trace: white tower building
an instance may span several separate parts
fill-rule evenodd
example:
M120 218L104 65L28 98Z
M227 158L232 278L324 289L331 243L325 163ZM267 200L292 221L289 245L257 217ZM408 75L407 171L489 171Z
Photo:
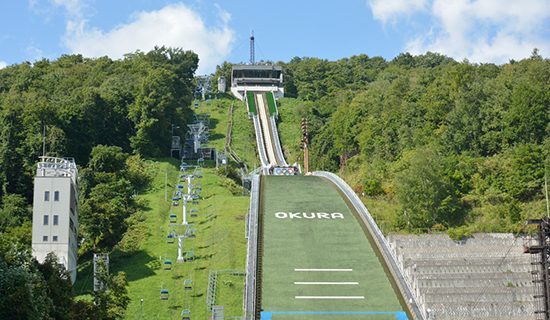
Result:
M43 156L38 164L34 184L32 243L33 254L39 262L43 262L48 253L53 252L58 257L58 261L69 271L72 283L76 281L78 221L78 173L74 159L49 157Z

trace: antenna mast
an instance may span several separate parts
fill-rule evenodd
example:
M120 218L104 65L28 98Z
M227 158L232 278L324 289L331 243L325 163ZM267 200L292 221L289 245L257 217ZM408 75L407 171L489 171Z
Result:
M250 64L253 65L255 64L255 52L254 37L254 33L252 29L250 39Z
M43 122L43 126L42 141L42 154L43 158L45 156L46 144L46 126Z

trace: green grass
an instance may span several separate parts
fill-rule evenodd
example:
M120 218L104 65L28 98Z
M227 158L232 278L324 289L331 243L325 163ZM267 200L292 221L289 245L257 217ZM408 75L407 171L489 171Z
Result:
M237 154L248 166L250 171L259 166L259 161L257 155L254 129L252 121L248 118L246 106L244 102L236 99L219 99L208 102L201 102L195 111L200 114L210 114L210 138L209 145L219 150L223 150L225 144L230 104L234 104L232 139L231 147Z
M131 254L124 254L118 249L111 254L110 272L125 271L129 282L128 290L131 301L126 314L126 319L171 319L180 319L180 314L183 309L191 308L192 319L206 319L208 315L206 304L208 277L210 270L219 270L232 269L244 271L246 255L245 218L249 203L249 196L234 196L227 187L227 178L218 176L213 168L204 168L201 181L204 199L199 201L198 205L190 207L199 209L197 218L188 218L197 231L196 238L184 240L184 251L193 250L196 260L177 264L177 240L172 244L167 244L166 237L170 230L168 216L170 212L178 213L178 222L181 222L181 205L174 208L164 199L165 193L164 184L166 172L168 175L168 198L170 199L179 180L178 161L165 161L151 162L151 169L154 173L154 180L150 189L137 197L146 203L147 208L138 214L138 222L132 226L125 237L139 243L138 248ZM199 103L199 108L193 108L199 114L210 113L210 138L209 145L223 151L228 120L228 111L231 103L235 103L235 147L243 159L251 164L255 157L255 145L251 123L246 114L244 103L238 100L222 99ZM225 274L219 276L217 286L216 304L224 306L226 316L242 316L244 277ZM89 299L92 282L92 270L90 260L81 264L75 289L80 299ZM160 288L168 289L170 293L169 301L160 301ZM174 265L171 271L162 270L164 259L171 259ZM184 290L183 282L187 279L193 279L193 291ZM139 299L144 299L142 307Z
M140 299L144 299L143 309L144 319L179 319L179 314L183 308L190 308L194 318L206 319L206 292L209 270L226 269L244 269L246 246L244 235L244 219L248 203L248 197L235 197L225 188L213 169L203 169L202 185L204 199L195 206L198 210L198 218L189 218L198 232L196 238L184 240L184 251L193 249L196 259L190 262L177 263L177 241L173 244L167 244L166 237L170 229L168 222L169 203L164 201L163 178L162 169L169 169L170 197L177 181L178 173L175 167L163 164L156 180L157 191L146 195L152 207L148 212L147 220L149 238L142 248L143 254L119 260L114 259L113 266L115 270L119 268L127 272L130 281L128 290L131 300L127 313L127 319L137 319L141 314ZM231 298L234 295L241 296L244 278L241 282L236 282L231 294L220 292L216 302L221 305L226 304L226 315L242 315L241 304L233 302ZM170 289L170 300L161 302L158 295L161 287ZM166 258L173 260L173 269L169 271L162 270L162 261ZM183 283L185 279L193 279L193 291L184 291ZM181 205L172 209L181 218ZM143 266L143 255L147 257L147 261Z
M256 115L257 113L257 109L256 107L254 93L252 92L247 92L248 111L248 112L253 114Z
M268 105L268 109L271 116L276 115L277 113L277 109L276 109L274 97L272 93L271 92L267 92L266 95Z
M346 203L329 182L317 177L271 177L264 177L262 196L263 236L262 288L262 310L268 311L401 311L402 307L384 271L363 230ZM279 219L275 217L275 212L341 212L345 219ZM294 296L309 296L328 295L364 296L365 300L297 300ZM358 281L359 285L332 286L328 285L294 285L293 281ZM295 272L293 268L352 268L353 272ZM299 319L317 319L317 316L304 316ZM381 315L371 319L385 319ZM273 319L287 318L285 315ZM387 319L396 319L392 315Z
M278 125L279 135L281 142L281 146L285 155L287 162L291 164L297 162L303 165L303 152L301 148L301 142L302 134L301 127L302 111L301 102L298 100L290 98L283 98L278 100L278 109L279 113L277 127Z
M143 313L143 319L178 319L183 308L190 308L194 319L206 319L208 314L206 306L206 296L209 270L229 269L244 270L246 255L246 240L244 236L245 218L249 201L249 197L232 195L225 187L221 177L217 176L212 168L203 168L202 187L204 200L200 200L198 205L192 207L199 209L197 218L188 218L197 230L195 239L184 239L184 251L194 249L196 260L177 264L177 241L173 244L168 244L165 239L171 227L168 226L168 215L172 207L164 199L164 174L168 170L168 195L170 199L178 179L179 173L175 165L167 162L159 162L154 164L158 173L149 192L138 197L148 202L148 209L143 212L143 221L139 223L145 228L138 228L142 233L143 243L138 251L130 255L124 255L117 251L111 254L110 272L125 271L129 282L128 290L131 301L126 314L126 319L139 319ZM218 285L216 304L225 306L225 314L231 316L242 316L242 295L244 283L244 276L235 276L224 284L224 277ZM80 286L84 282L89 282L87 290L91 289L91 269L88 262L87 267L79 273ZM160 288L168 289L170 293L169 301L160 301ZM164 258L172 260L173 266L171 271L162 270ZM185 279L193 279L193 291L184 290L183 283ZM178 214L178 222L181 222L181 205L173 208L173 212ZM141 309L140 299L145 300Z

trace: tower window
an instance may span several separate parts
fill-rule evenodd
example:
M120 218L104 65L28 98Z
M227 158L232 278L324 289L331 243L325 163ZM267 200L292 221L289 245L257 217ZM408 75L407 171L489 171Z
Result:
M48 225L49 223L49 217L48 215L44 215L43 218L43 225Z
M57 215L53 215L53 225L58 225L59 221L58 222L59 218L58 220L59 216Z
M54 194L54 201L59 201L59 191L55 191Z
M50 196L50 192L49 191L45 191L44 194L44 201L49 201Z
M48 240L48 236L44 235L43 238L43 242L47 242Z
M58 236L54 235L56 236L52 236L52 240L53 242L57 242L58 240Z

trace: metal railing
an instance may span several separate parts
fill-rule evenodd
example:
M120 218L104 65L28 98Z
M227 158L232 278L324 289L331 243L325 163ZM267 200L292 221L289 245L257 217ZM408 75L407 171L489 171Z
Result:
M371 234L395 281L414 319L420 320L424 320L424 316L419 308L412 289L405 280L396 258L393 254L391 250L388 242L378 227L368 210L360 199L344 180L331 172L319 171L314 171L313 175L325 178L335 184L348 199L366 223L367 228Z

